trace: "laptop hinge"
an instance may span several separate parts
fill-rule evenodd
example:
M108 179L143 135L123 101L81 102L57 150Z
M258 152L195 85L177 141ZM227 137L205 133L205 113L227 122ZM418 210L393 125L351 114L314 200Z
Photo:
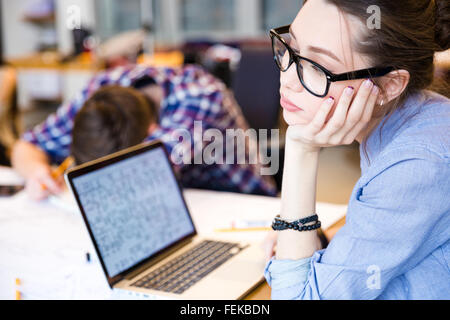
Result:
M163 253L159 254L155 257L151 259L146 263L140 267L136 269L131 271L124 277L126 280L130 280L136 277L136 276L150 268L156 264L174 253L179 250L193 241L194 237L189 238L182 241L178 244L169 249Z

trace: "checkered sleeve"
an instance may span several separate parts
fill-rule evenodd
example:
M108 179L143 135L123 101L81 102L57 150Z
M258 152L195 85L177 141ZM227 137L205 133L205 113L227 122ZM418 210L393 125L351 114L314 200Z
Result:
M38 147L46 153L52 163L61 163L70 153L70 147L72 139L71 135L75 116L77 112L83 104L86 98L87 93L82 93L74 100L61 106L56 112L52 114L42 123L25 133L22 137L22 139Z
M196 153L201 153L204 145L202 141L197 139L202 137L196 137L195 132L199 132L200 134L210 126L210 122L205 118L205 114L201 111L202 105L213 103L209 97L198 97L194 98L186 98L182 101L178 101L176 108L167 107L165 112L161 117L159 126L145 141L159 140L163 142L175 167L175 171L179 172L189 165L193 164L196 157ZM198 141L200 141L200 147Z

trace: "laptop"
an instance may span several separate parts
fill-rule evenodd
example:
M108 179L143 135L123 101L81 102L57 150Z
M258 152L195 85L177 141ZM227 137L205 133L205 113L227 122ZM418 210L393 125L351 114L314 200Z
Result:
M198 235L170 162L168 153L163 144L158 141L150 144L142 144L71 169L65 175L66 182L73 193L94 246L109 285L113 289L136 296L165 299L208 300L225 299L239 299L245 296L249 291L262 282L265 263L263 253L258 244L237 241L233 242L227 241L214 236L206 238Z

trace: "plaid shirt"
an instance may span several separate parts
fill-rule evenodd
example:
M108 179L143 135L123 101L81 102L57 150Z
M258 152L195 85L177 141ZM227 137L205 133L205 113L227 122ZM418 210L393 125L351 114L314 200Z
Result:
M164 96L161 106L159 117L159 127L148 136L144 141L160 140L164 143L170 155L174 147L180 143L174 139L174 132L178 129L188 130L193 137L194 121L201 121L203 130L214 128L219 130L225 136L226 129L238 129L247 130L248 126L232 94L226 90L224 84L200 68L193 65L178 69L137 66L130 68L118 68L99 74L90 81L85 89L72 101L62 106L44 122L24 134L23 139L39 147L47 153L53 163L59 163L69 156L72 139L71 135L75 117L87 99L99 88L106 85L112 85L131 86L136 80L148 76L154 79L164 90ZM260 164L238 164L236 160L233 164L173 164L183 186L191 188L198 188L268 195L276 195L276 189L272 178L267 176L260 176ZM191 147L192 160L196 151L192 142ZM247 143L246 153L248 156L249 150Z

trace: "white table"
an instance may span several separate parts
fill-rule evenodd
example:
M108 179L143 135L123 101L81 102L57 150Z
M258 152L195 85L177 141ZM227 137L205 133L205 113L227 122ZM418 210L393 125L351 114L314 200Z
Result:
M22 299L102 299L115 298L110 290L80 214L65 202L64 206L58 205L58 202L48 200L40 203L32 202L24 192L10 198L0 198L0 299L15 299L16 285L14 279L18 278L22 281L18 288L22 293ZM248 221L264 220L269 221L278 213L280 205L279 199L266 197L198 190L186 190L184 194L198 232L205 235L215 232L215 229L228 227L232 221ZM324 228L331 225L342 217L346 211L346 206L322 203L317 203L317 209ZM244 240L262 242L267 232L257 231L255 232L244 232L222 233L223 237L232 240ZM0 185L3 177L8 176L3 168L0 172ZM90 252L91 262L87 263L86 252Z

